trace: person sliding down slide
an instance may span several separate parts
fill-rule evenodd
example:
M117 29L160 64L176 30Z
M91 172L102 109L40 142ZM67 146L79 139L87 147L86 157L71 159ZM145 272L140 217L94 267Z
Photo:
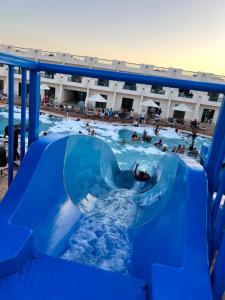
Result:
M145 167L139 166L137 163L136 165L133 172L135 177L138 181L147 181L151 179L150 175L147 172L144 168Z

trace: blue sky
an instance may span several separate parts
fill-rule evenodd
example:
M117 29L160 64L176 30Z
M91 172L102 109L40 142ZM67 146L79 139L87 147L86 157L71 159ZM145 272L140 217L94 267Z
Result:
M0 34L0 43L11 44L19 46L55 51L69 52L74 54L95 56L103 58L124 60L133 62L153 64L159 66L183 68L189 70L212 72L225 75L225 0L219 0L185 0L108 0L84 0L80 1L72 0L57 1L53 0L41 0L37 1L31 0L6 0L1 3Z

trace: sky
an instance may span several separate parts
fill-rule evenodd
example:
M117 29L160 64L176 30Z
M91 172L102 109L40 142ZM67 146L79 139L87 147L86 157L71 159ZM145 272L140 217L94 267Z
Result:
M221 75L225 75L225 0L60 0L1 0L0 35L0 44L8 44L23 47L90 56L109 59L116 59L129 62L142 63L164 67L170 67L181 68L186 70L207 72Z

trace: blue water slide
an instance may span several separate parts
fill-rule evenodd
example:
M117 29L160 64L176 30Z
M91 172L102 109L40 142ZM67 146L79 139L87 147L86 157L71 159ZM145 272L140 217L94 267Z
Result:
M206 224L207 200L206 177L202 167L192 160L182 159L175 155L167 155L157 168L157 180L155 185L136 182L130 170L121 171L111 149L100 139L83 135L73 136L54 134L39 139L31 145L13 182L0 205L0 219L1 225L0 246L0 299L65 299L152 299L156 300L169 299L211 299L211 292L207 257ZM137 214L129 230L130 240L133 246L132 263L129 275L102 270L76 262L66 261L60 258L67 249L71 235L75 232L85 212L92 210L96 203L106 195L120 189L132 190L132 200L136 204Z

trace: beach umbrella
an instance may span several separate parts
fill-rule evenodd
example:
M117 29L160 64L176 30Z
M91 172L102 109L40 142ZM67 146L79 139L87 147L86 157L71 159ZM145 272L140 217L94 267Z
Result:
M97 95L90 96L87 98L87 102L96 102L103 103L107 103L107 100L99 94L95 94Z
M143 101L142 106L149 107L159 108L159 107L152 99L148 99L148 100Z
M46 84L41 84L40 87L41 90L50 90L50 87Z
M180 104L178 105L177 105L173 107L172 106L172 110L186 112L193 112L193 110L188 107L188 106L184 104Z

